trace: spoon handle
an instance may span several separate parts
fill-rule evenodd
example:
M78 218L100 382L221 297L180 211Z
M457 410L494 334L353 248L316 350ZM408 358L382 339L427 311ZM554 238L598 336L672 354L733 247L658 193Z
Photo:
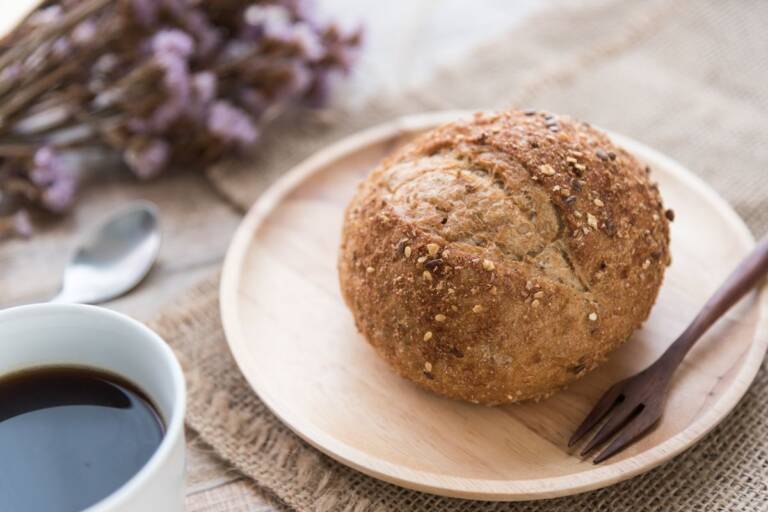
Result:
M662 358L675 368L699 338L723 315L754 287L768 272L768 235L758 243L753 251L742 261L725 282L707 302L701 311L687 328L669 348Z

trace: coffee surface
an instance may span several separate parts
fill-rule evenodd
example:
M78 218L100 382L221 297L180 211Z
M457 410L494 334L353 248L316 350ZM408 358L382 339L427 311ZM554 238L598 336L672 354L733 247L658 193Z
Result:
M157 412L143 393L133 385L113 375L90 369L51 367L20 372L0 379L0 512L70 512L81 511L106 497L123 485L143 467L157 449L164 435L164 426Z

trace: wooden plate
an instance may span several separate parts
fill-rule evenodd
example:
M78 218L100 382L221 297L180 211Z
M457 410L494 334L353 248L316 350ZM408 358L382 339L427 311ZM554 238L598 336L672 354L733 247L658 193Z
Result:
M617 457L599 466L579 459L566 448L566 440L604 390L620 378L634 373L656 359L755 242L744 224L719 196L677 163L627 138L615 136L615 140L651 166L666 203L678 213L672 228L672 263L650 320L606 364L571 387L545 401L490 408L439 398L396 376L358 334L338 289L336 263L343 210L358 183L380 159L421 131L466 113L451 112L403 118L346 139L320 152L285 175L252 208L233 239L225 262L221 290L222 319L232 352L252 388L282 421L309 443L339 461L376 478L416 490L457 497L496 500L527 500L567 495L606 486L645 472L689 448L728 414L749 387L764 356L768 342L765 293L751 295L714 327L689 355L677 375L663 421L653 433Z

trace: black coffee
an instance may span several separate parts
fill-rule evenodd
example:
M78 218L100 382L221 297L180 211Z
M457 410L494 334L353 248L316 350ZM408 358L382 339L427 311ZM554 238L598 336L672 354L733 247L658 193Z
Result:
M143 393L131 384L113 375L89 369L49 367L21 372L0 379L0 512L76 512L87 508L118 489L140 470L159 446L164 434L164 426L156 411Z

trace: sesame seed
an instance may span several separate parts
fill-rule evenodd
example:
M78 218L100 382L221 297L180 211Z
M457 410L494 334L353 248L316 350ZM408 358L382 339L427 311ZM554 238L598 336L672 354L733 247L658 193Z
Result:
M488 271L492 271L496 268L493 262L487 259L484 259L482 264L484 269Z
M571 180L571 185L576 192L580 192L582 190L583 182L578 179L575 178Z
M432 281L432 276L430 272L426 270L425 270L422 275L423 279L426 281Z
M432 340L433 335L431 331L427 331L423 336L423 341L429 341L431 338Z
M419 263L423 263L427 260L427 256L422 256L417 259L418 264Z
M428 243L426 247L428 252L430 256L432 256L436 255L439 249L438 245L434 243Z
M598 315L594 312L593 312L588 315L588 319L593 322L597 321L598 317Z
M443 314L438 314L433 318L438 322L443 322L445 321L447 317Z
M372 273L376 270L374 268L369 266L368 268L367 266L366 272L368 273Z
M594 229L598 229L598 221L596 217L590 213L587 213L587 221L588 225Z
M429 362L425 362L424 367L427 372L431 372L432 368L432 364Z
M555 174L555 173L554 169L549 165L545 164L539 166L539 171L543 174L549 176L551 176Z
M577 164L579 163L575 164L574 163L574 168L582 172L586 170L586 166L582 164Z
M539 299L544 297L545 293L544 291L538 291L534 295L533 294L534 298Z
M406 258L409 258L411 256L412 252L412 250L410 246L406 246L404 249L404 254Z
M566 204L571 205L577 201L575 200L577 200L575 196L569 196L564 199Z
M566 158L566 161L573 164L578 163L577 159L569 156L569 157Z
M534 287L534 285L532 281L528 280L526 283L526 289L529 290L533 289Z
M472 311L475 313L480 313L484 310L483 309L482 305L478 304L472 308Z
M598 198L595 198L593 202L594 202L595 205L599 207L603 207L604 206L604 202Z

